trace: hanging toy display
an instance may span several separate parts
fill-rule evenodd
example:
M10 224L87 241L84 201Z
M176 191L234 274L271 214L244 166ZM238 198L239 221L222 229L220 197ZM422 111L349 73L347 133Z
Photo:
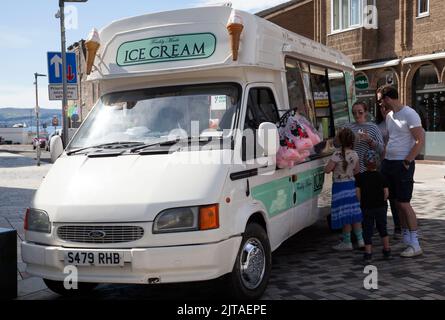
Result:
M280 121L278 129L280 137L280 147L277 154L277 164L278 168L290 168L305 161L309 157L314 146L322 141L309 121L302 116L295 110L290 110L284 114Z

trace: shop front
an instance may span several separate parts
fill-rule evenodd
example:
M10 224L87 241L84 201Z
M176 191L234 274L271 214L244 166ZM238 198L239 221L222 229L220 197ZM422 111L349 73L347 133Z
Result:
M376 114L376 91L380 86L388 84L393 85L400 90L399 85L399 76L396 69L400 64L401 59L394 59L361 65L357 65L355 74L356 84L357 99L366 102L370 109L370 113L374 118Z
M422 121L422 125L426 132L426 141L424 154L425 158L434 159L439 158L443 159L445 156L445 85L439 81L435 66L431 64L424 64L416 72L412 81L412 101L413 107L418 113Z

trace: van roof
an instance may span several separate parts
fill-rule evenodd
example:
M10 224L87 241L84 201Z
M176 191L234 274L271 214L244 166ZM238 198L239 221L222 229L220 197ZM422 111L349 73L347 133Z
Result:
M311 62L323 64L339 69L354 69L351 60L341 52L328 47L282 28L269 21L249 13L236 10L238 16L242 19L244 27L242 34L238 61L232 61L230 40L226 25L234 9L226 6L213 6L178 10L149 14L123 19L113 22L100 31L101 46L98 53L99 57L96 61L96 69L89 78L90 80L101 79L108 79L180 72L204 69L212 69L237 66L254 67L260 67L275 70L285 70L283 55L289 55ZM206 50L213 46L213 52L210 50L204 54L204 47L195 44L196 55L191 54L187 56L193 46L193 41L206 42ZM151 45L150 58L154 52L155 59L146 59L146 45ZM167 49L160 46L169 42L178 44L175 49L171 46ZM185 55L180 58L177 53L182 50ZM168 50L172 50L177 55L173 55ZM190 48L180 47L189 44Z

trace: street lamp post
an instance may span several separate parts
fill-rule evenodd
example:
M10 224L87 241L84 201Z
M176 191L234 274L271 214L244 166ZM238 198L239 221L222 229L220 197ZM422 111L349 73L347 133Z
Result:
M36 105L35 110L36 114L37 130L36 128L37 140L37 144L36 148L37 154L37 166L40 166L40 158L41 154L40 145L40 131L39 133L40 121L39 116L40 110L38 96L38 77L46 77L46 75L37 73L34 73L35 80L36 98Z
M62 134L62 141L65 148L68 142L68 130L67 107L68 102L67 95L67 79L66 74L67 70L66 55L66 45L65 22L65 16L64 12L65 6L65 2L86 2L89 0L59 0L59 13L56 17L60 18L61 40L62 69L62 87L63 91L62 104L62 127L63 125Z

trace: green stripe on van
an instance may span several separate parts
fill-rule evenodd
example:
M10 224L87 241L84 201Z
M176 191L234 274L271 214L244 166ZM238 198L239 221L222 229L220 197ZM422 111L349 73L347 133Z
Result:
M321 193L323 187L324 181L324 168L320 167L315 169L298 174L298 180L294 185L294 189L297 195L297 201L296 205L299 205L317 196Z
M252 188L252 195L255 200L261 201L267 210L268 216L271 218L280 214L294 207L302 204L307 201L312 199L320 194L322 190L324 182L324 168L322 167L299 173L297 182L293 183L290 177L275 180ZM296 192L296 202L294 205L294 192Z
M254 199L261 201L266 208L270 218L274 216L278 215L286 211L292 207L293 197L293 192L291 187L291 183L289 177L288 177L270 182L269 183L254 187L252 190L252 195Z

